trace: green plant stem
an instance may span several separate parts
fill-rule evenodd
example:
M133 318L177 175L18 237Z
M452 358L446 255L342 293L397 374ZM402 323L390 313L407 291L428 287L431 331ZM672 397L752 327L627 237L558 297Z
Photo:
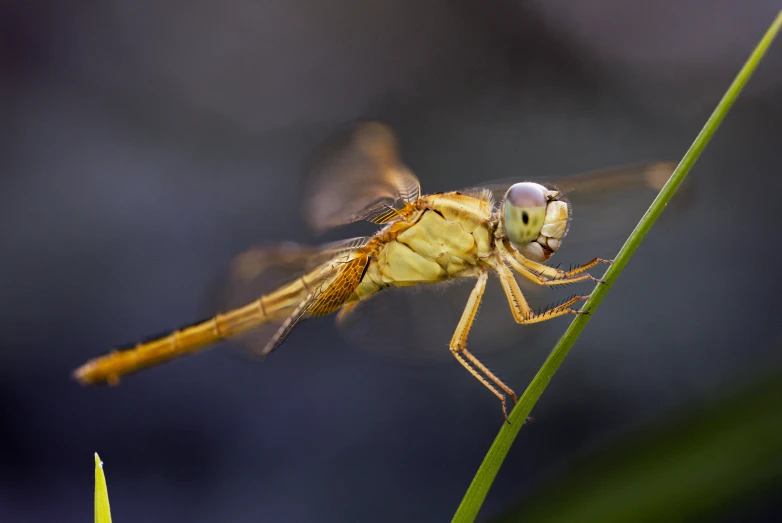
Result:
M770 27L736 77L699 134L667 182L644 215L619 252L604 278L606 283L598 285L583 309L593 314L652 226L685 178L710 140L759 63L782 26L782 10ZM580 334L590 319L591 315L577 315L521 397L510 415L510 424L503 425L478 470L455 514L452 522L470 522L475 520L494 480L515 438L529 414Z

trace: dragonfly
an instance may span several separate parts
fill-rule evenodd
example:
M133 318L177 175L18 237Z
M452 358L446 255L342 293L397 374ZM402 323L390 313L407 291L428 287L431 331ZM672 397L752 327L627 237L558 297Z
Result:
M588 272L598 265L611 263L610 259L596 258L566 271L546 263L561 245L570 227L572 209L564 191L553 184L514 180L505 180L458 191L422 195L419 179L400 159L398 140L392 130L382 122L360 122L322 148L315 158L316 174L307 182L303 208L310 226L318 232L360 221L382 226L375 234L311 247L289 243L252 250L237 258L234 270L239 285L279 268L288 279L207 319L125 349L113 351L89 361L74 371L74 377L84 385L116 384L125 376L199 351L223 339L253 336L256 354L263 358L278 348L301 321L336 313L337 324L343 324L372 303L374 297L393 288L422 286L467 279L475 282L447 347L454 358L501 402L503 415L508 422L507 397L517 402L517 394L467 349L467 341L490 275L498 277L514 321L521 325L535 324L563 316L589 313L575 306L590 296L581 294L541 310L533 310L517 282L517 275L540 287L554 287L584 282L603 283ZM670 164L659 163L588 173L563 179L569 190L600 191L629 186L661 187L673 168Z

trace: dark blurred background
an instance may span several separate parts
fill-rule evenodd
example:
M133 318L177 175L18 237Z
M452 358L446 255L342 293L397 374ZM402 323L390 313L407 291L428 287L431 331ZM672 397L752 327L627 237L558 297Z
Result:
M205 291L234 254L267 241L311 239L297 210L302 160L329 133L355 118L381 118L397 129L406 163L419 175L425 193L459 188L496 178L575 172L618 164L681 157L778 9L777 2L687 1L435 1L138 2L3 2L0 8L0 224L0 522L86 521L92 517L93 451L104 459L115 521L449 521L502 422L498 401L447 355L442 365L404 365L346 344L329 319L307 322L269 360L257 365L226 350L215 350L128 378L115 388L82 388L69 378L73 368L107 349L197 319ZM587 466L587 481L610 501L600 510L555 517L554 508L579 507L575 487L557 492L549 520L619 520L611 507L629 503L628 521L650 517L649 504L663 513L659 520L772 521L778 516L782 455L777 398L782 369L778 230L782 125L782 42L776 43L692 173L692 186L654 228L600 308L520 433L480 515L484 522L525 506ZM494 310L512 325L498 331L485 361L520 393L567 326L567 319L517 328L495 288L477 323L490 324ZM604 225L628 233L654 195L630 204L619 198L582 215L574 196L575 228L555 260L566 265L617 252L622 235L590 235ZM665 446L646 460L616 459L612 453L667 429L716 411L698 442L640 490L640 501L601 477L639 478L670 457ZM735 407L761 383L778 392L751 396L757 410ZM711 437L751 427L765 437ZM737 465L725 473L721 458L731 456ZM533 292L536 306L551 299ZM621 473L621 463L641 463ZM465 299L470 286L453 291ZM685 489L677 479L695 477Z

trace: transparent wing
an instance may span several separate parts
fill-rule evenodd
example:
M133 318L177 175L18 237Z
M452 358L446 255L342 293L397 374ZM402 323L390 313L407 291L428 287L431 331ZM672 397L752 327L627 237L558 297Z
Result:
M489 189L496 202L500 202L508 188L513 184L526 181L532 181L556 188L568 195L572 192L583 193L604 193L610 191L621 191L639 188L659 191L675 169L676 164L669 162L656 162L650 163L622 166L563 176L512 177L485 182L459 191L468 194Z
M363 266L353 258L354 253L368 242L372 237L358 237L347 240L316 246L287 242L250 249L237 256L231 263L225 272L212 286L207 299L210 314L222 312L246 305L306 275L308 286L312 292L301 300L280 311L273 321L234 339L254 357L266 356L283 342L296 324L304 319L329 313L333 304L344 298L345 291L353 282L357 283L356 270L363 271Z
M385 223L397 217L397 211L417 200L420 195L420 184L417 178L399 159L396 137L389 127L377 122L358 123L331 138L314 153L307 165L304 186L304 210L308 223L313 230L321 232L329 228L362 220L378 223Z

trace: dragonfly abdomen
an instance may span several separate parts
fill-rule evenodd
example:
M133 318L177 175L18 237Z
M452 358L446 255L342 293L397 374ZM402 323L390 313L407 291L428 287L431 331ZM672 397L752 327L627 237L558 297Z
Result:
M246 305L215 316L209 319L172 332L167 335L145 342L140 343L131 349L113 351L103 356L89 361L74 372L74 377L83 384L88 385L104 383L116 384L121 377L177 358L197 352L223 339L237 336L267 323L282 323L302 301L324 283L324 276L330 273L328 263L269 293Z
M130 349L113 351L101 357L91 360L74 371L74 377L83 384L88 385L107 383L111 385L118 383L120 377L196 352L225 338L238 335L270 321L270 317L264 312L263 300L259 299L252 303L224 314L220 314L208 320L174 331L167 335L150 341L141 343Z

